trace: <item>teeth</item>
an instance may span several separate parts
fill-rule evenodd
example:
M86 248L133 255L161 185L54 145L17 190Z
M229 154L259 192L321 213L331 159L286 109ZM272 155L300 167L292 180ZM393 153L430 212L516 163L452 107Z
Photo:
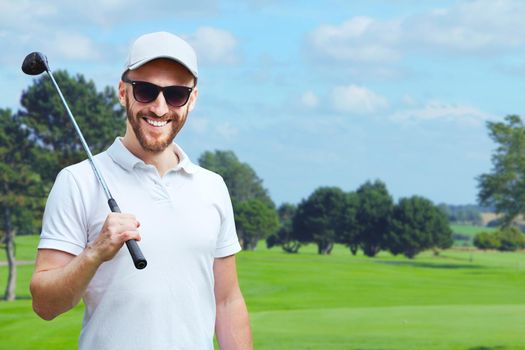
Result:
M167 123L167 121L160 121L148 119L146 117L146 120L149 124L154 126L157 127L161 127L166 125Z

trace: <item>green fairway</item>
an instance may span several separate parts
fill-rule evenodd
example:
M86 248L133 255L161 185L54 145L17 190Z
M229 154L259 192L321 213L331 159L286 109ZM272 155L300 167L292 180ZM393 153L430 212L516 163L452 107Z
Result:
M493 232L497 230L497 228L480 226L469 225L461 224L451 224L450 226L453 232L454 244L455 247L473 247L473 239L476 234L483 232Z
M337 245L331 256L318 256L314 245L301 248L300 254L286 254L276 248L269 250L260 245L256 252L243 252L238 255L238 264L240 283L248 305L256 349L335 349L376 350L380 349L507 350L525 349L525 253L480 252L471 250L449 250L437 256L428 251L412 260L383 253L372 259L362 255L352 256L345 247ZM70 349L75 347L82 318L82 306L50 322L40 320L32 314L27 286L33 266L19 267L19 285L17 289L22 299L11 303L0 302L0 349ZM36 243L35 238L19 237L30 250ZM5 286L6 268L0 269L0 289Z
M465 235L473 237L475 235L481 232L493 232L497 230L497 228L492 227L476 226L472 225L456 224L451 224L450 226L453 232L456 233Z

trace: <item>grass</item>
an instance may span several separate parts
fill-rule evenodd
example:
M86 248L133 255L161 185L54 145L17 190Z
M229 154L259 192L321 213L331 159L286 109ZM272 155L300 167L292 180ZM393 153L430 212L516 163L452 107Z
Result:
M497 230L497 228L486 227L482 226L478 226L462 224L451 224L450 226L454 234L453 239L454 237L454 247L473 247L473 239L476 234L483 232L492 232Z
M238 255L239 279L249 310L256 349L304 349L403 350L418 349L439 350L525 350L525 292L525 253L482 252L470 250L448 250L435 257L429 251L412 260L383 253L372 259L361 255L353 256L343 246L336 246L331 256L316 255L316 247L312 245L301 248L300 254L285 254L276 248L269 250L261 246L254 252L243 252ZM32 314L27 286L33 266L20 266L17 292L23 299L10 303L0 302L0 349L68 349L75 348L84 309L80 306L51 322L42 321ZM36 238L19 237L19 253L29 256L29 252L21 253L25 249L35 249ZM0 269L0 291L5 287L5 267Z
M472 237L481 232L492 232L497 230L497 228L480 226L469 225L459 224L451 224L450 226L453 232L459 234L466 235Z

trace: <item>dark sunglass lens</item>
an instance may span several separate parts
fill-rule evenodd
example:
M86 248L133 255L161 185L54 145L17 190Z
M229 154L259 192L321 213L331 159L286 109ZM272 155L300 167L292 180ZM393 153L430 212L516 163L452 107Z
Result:
M172 86L164 89L164 95L168 104L177 107L183 106L187 101L191 92L190 88L179 86Z
M160 91L158 87L152 84L144 82L136 82L134 86L134 96L137 101L143 103L148 103L154 101L157 97Z

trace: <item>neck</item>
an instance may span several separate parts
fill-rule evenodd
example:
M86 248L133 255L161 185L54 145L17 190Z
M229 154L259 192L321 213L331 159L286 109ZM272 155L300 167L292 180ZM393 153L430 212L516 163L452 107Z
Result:
M152 152L144 150L136 138L125 137L128 135L125 135L122 139L123 145L134 155L146 163L155 166L160 176L163 177L165 173L169 170L173 168L179 163L179 159L174 149L173 145L168 146L167 148L160 152Z

